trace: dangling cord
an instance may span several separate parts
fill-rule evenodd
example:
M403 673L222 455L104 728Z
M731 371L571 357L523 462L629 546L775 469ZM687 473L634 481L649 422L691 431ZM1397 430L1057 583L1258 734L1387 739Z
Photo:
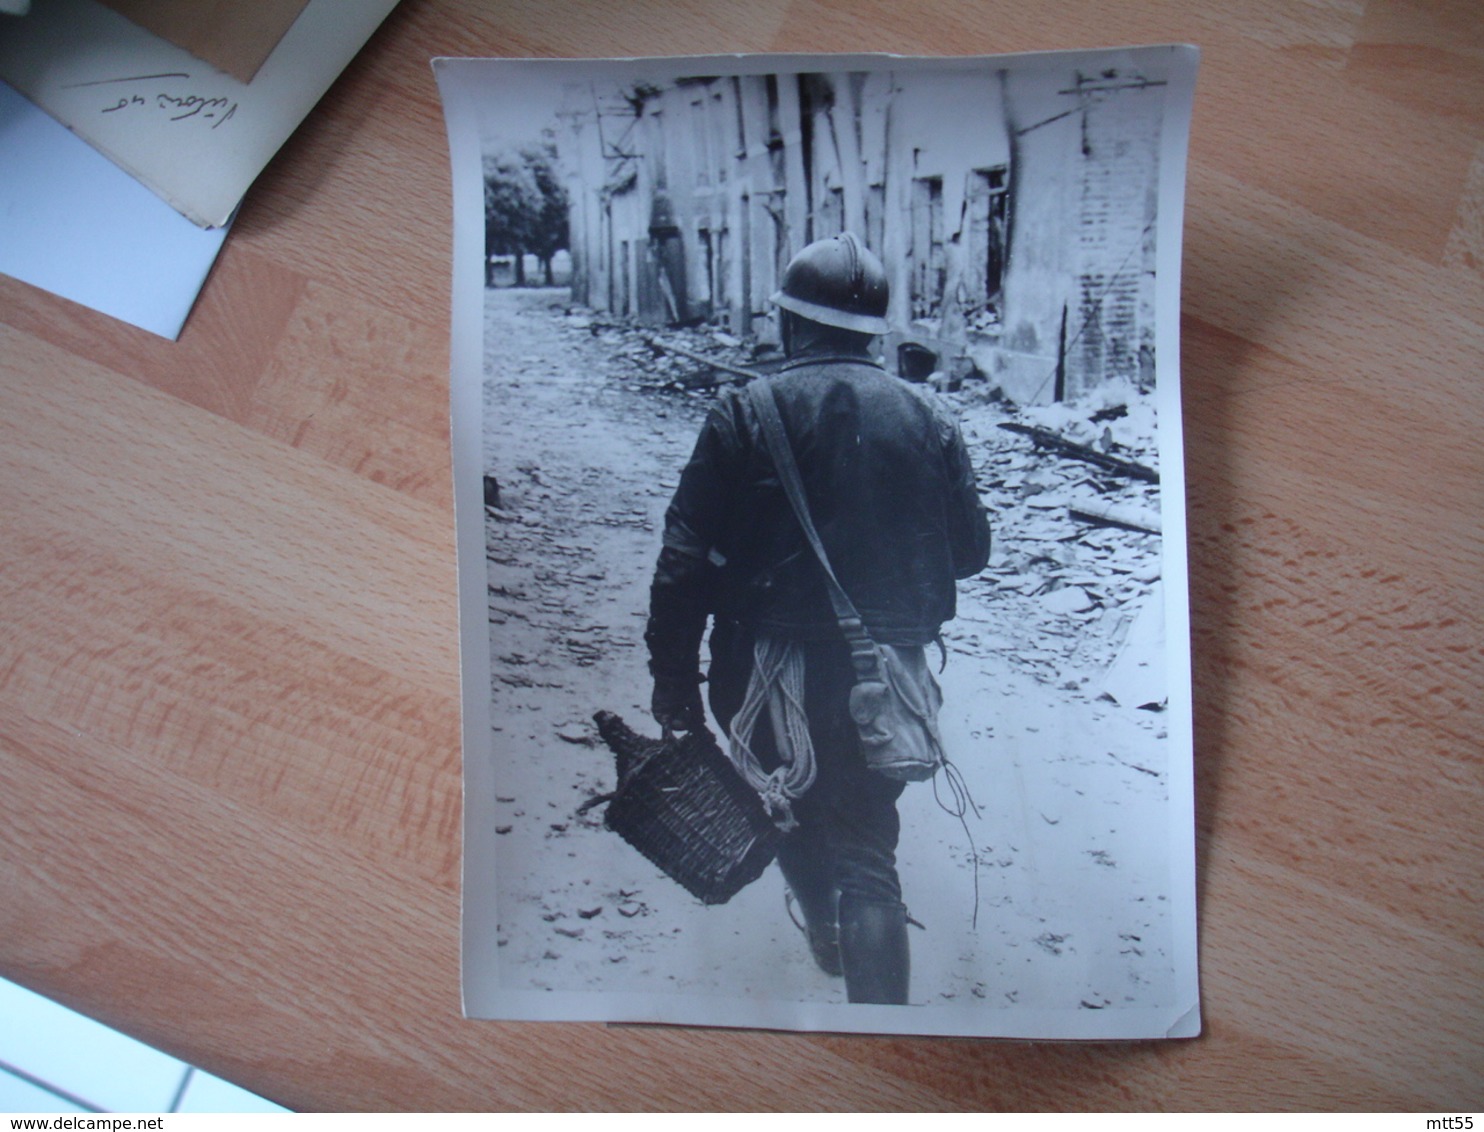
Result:
M952 806L944 802L939 790L939 776L933 776L934 799L942 810L959 819L970 847L974 890L974 902L971 927L977 930L977 917L980 901L979 876L979 860L976 847L966 819L967 812L973 811L977 821L983 818L969 791L965 779L955 764L944 757L942 779L947 783L953 798Z

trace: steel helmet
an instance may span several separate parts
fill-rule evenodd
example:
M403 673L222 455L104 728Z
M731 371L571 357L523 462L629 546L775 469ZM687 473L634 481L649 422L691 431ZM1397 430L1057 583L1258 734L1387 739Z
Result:
M885 316L888 306L889 288L885 270L880 260L851 231L810 243L792 259L785 270L782 288L773 295L771 301L778 306L804 318L833 327L871 335L886 334L890 328Z

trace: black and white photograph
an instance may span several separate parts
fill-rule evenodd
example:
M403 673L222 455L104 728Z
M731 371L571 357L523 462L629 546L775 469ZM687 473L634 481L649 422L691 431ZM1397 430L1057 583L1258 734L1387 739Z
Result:
M463 996L468 1017L1060 1039L1180 1038L1199 1034L1189 635L1179 380L1180 238L1195 50L1164 46L999 57L733 56L615 60L438 60L454 189L452 418L462 654L464 775Z

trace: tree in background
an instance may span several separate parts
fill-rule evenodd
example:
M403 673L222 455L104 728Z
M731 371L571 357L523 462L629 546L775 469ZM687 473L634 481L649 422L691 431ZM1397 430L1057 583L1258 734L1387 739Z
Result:
M525 285L523 256L531 239L534 221L542 206L541 193L534 175L516 150L504 150L492 155L486 155L483 162L486 227L486 286L493 285L493 256L515 256L517 284Z
M568 247L568 195L557 174L555 145L548 141L487 155L484 160L486 232L486 286L494 285L492 256L514 256L516 286L526 286L524 255L533 253L543 265L545 284L553 284L552 259L556 252Z
M542 265L545 285L553 286L552 259L557 252L568 247L569 198L556 170L556 148L549 140L538 145L527 146L521 152L541 194L541 205L533 223L529 251L537 256Z

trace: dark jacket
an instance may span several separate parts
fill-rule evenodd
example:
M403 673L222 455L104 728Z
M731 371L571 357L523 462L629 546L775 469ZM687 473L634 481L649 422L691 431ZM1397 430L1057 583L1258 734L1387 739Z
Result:
M802 477L812 516L838 578L856 606L870 634L881 643L916 646L930 642L955 610L955 579L970 577L986 565L991 540L960 429L931 394L904 383L862 359L800 360L769 379ZM667 513L664 546L652 589L649 639L654 670L680 675L693 670L707 614L801 640L826 640L840 637L823 576L779 482L749 398L734 389L722 392L706 421Z

